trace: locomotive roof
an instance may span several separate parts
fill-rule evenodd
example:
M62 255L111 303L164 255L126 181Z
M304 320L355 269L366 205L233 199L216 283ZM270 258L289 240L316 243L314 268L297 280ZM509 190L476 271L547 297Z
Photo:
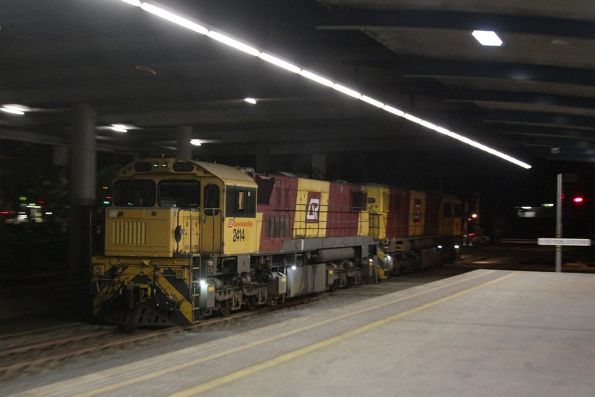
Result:
M233 167L221 164L216 163L202 162L196 162L199 166L215 176L223 180L225 184L233 185L238 184L249 187L258 187L254 181L250 176L243 172Z

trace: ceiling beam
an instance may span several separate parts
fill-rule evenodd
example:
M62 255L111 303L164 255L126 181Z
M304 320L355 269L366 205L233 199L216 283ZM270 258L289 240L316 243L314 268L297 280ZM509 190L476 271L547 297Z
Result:
M373 57L350 61L343 63L359 66L373 67L398 73L408 78L444 78L451 77L504 79L518 81L538 81L595 86L595 73L591 69L536 65L518 63L451 60L420 56L409 56L405 59L395 55L372 58Z
M395 27L432 28L466 30L491 30L499 32L508 32L565 37L573 37L591 39L595 39L595 22L590 21L534 16L471 12L453 11L389 10L385 9L371 10L359 9L355 10L333 11L328 19L323 25L319 25L317 29L334 30L372 29Z
M545 106L556 106L587 109L595 109L595 98L580 97L556 95L540 94L525 92L495 91L472 91L468 90L462 91L451 91L447 93L443 100L447 102L465 102L488 101L502 102L521 103L527 103Z

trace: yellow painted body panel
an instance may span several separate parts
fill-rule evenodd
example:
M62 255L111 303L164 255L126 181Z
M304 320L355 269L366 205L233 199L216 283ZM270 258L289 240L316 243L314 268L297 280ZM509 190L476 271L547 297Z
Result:
M208 185L214 185L218 186L219 190L220 203L218 211L214 209L208 209L208 211L203 211L201 219L201 232L200 249L201 253L222 253L222 247L223 209L225 207L224 183L219 178L213 177L203 177L201 180L201 185L203 190ZM203 193L201 208L205 209L205 198Z
M390 192L389 187L377 186L364 186L364 190L367 194L368 199L369 221L369 236L375 239L382 240L386 238L386 231L388 215Z
M136 256L140 255L152 257L172 257L175 251L184 254L189 252L191 243L193 252L198 252L199 246L199 212L195 210L189 210L173 208L107 208L105 216L105 254L109 256ZM178 222L182 229L182 238L178 245L175 240L174 232Z
M225 255L253 253L257 251L260 238L259 229L257 222L257 218L226 217L223 228L224 242L223 252Z
M259 252L261 247L260 246L260 237L262 232L263 222L263 213L259 212L257 212L256 217L256 247L257 247L256 251Z
M257 188L257 185L250 176L234 167L229 166L217 163L197 162L197 164L209 173L221 180L227 185L234 185L253 188Z
M369 236L370 230L370 221L369 212L366 210L362 210L364 211L359 212L358 223L358 231L357 235L360 236Z
M439 217L439 231L440 235L447 236L454 236L462 234L462 221L461 216L455 216L455 207L461 204L461 202L457 197L450 195L445 195L442 200L440 208ZM447 216L445 208L446 206L450 206L449 216Z
M330 183L327 181L323 181L300 178L298 178L298 189L296 203L296 211L293 236L296 238L313 238L326 237L328 206Z
M418 191L410 191L409 219L409 236L420 236L424 234L425 230L426 197L426 193Z

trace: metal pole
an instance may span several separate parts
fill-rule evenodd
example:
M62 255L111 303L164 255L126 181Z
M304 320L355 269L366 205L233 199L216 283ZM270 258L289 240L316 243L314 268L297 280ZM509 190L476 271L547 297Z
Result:
M562 206L563 184L563 177L560 172L557 176L557 190L556 213L556 238L562 238L563 233L562 224ZM556 272L562 272L562 246L558 245L556 247Z

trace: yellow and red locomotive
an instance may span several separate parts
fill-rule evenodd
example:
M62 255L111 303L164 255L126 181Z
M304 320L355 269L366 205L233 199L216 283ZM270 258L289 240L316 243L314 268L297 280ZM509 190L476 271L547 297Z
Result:
M103 254L92 258L92 293L95 318L108 322L129 325L152 325L191 324L215 312L226 314L243 308L278 303L286 299L375 280L388 274L398 272L402 265L430 266L454 254L462 234L462 203L454 196L407 190L384 186L372 186L314 180L287 175L258 175L220 164L177 160L172 158L150 158L129 164L118 172L113 188L113 206L105 209Z

